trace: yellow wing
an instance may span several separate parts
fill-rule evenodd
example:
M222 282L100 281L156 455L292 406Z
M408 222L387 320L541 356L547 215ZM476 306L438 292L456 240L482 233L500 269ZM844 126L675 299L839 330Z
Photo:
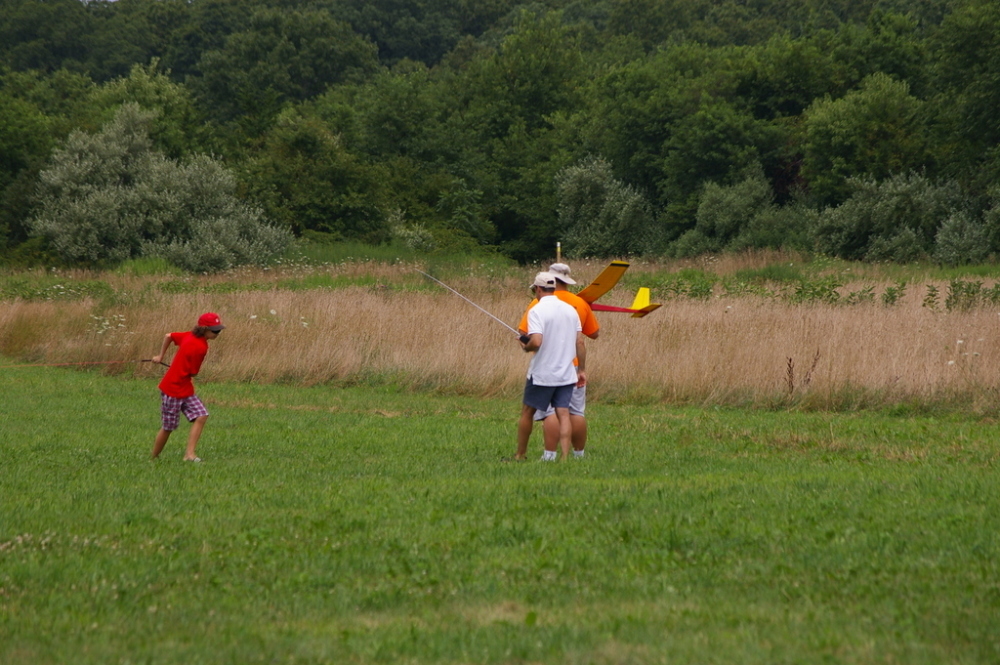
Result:
M576 294L591 305L615 286L630 265L627 261L612 261L609 266L604 269L591 284Z

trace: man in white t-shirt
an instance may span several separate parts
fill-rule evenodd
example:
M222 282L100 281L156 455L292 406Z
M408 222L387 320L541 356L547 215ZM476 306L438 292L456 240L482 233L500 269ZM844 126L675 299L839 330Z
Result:
M576 309L581 321L584 338L598 339L600 327L590 304L567 289L567 285L577 284L570 276L570 267L562 263L555 263L550 265L548 270L556 279L555 295L561 300L571 305ZM580 458L584 457L588 431L585 414L587 386L577 387L574 390L569 407L572 433L571 438L574 457ZM550 407L546 410L540 410L533 416L536 422L543 421L544 440L548 442L558 441L559 428L554 409ZM534 299L525 310L518 328L522 334L527 334L527 318L529 310L539 302Z
M533 426L533 417L536 411L554 407L559 423L559 444L562 459L568 459L571 442L571 427L569 409L574 387L586 385L586 350L580 319L576 309L555 296L556 278L551 273L541 272L536 277L531 288L539 302L528 313L528 340L521 345L526 352L536 352L530 361L524 393L522 412L518 423L516 460L524 460ZM557 456L554 441L547 444L542 460L555 461ZM578 365L574 366L574 358L578 359Z

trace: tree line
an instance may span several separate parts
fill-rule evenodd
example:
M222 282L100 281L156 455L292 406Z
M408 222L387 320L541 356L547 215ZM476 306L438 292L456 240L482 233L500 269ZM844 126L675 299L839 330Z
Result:
M574 255L684 256L757 247L796 248L859 260L980 262L1000 251L1000 5L984 0L440 0L8 0L0 6L0 242L7 260L99 264L156 255L195 271L265 261L297 236L320 241L400 242L424 251L494 251L523 262L548 255L557 239Z

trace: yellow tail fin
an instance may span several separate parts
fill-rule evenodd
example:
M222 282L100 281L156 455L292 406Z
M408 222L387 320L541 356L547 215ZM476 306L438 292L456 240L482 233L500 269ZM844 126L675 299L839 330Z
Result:
M638 289L636 296L630 309L638 310L631 316L634 318L641 318L660 307L660 304L650 304L650 288L643 287Z
M650 304L650 289L645 287L638 288L638 290L634 300L631 306L631 309L642 309Z

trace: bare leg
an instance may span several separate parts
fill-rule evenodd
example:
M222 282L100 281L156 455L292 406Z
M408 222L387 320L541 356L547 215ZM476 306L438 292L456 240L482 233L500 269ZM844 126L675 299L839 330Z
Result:
M162 451L171 433L161 428L157 434L155 439L154 446L151 456L152 459L156 459Z
M574 451L584 451L587 439L587 422L585 417L580 415L570 415L572 431L572 443Z
M577 451L584 451L587 439L587 424L585 416L571 415L572 448ZM553 414L546 418L543 422L543 426L545 446L545 450L556 450L560 434L559 423L558 417Z
M558 416L553 413L544 419L543 424L543 437L545 450L552 451L557 450L560 433Z
M561 450L561 459L564 460L568 459L570 453L572 433L570 417L568 408L556 408L556 416L558 417L560 434L559 438L559 442Z
M520 460L526 458L528 444L533 426L533 417L536 409L527 405L522 405L522 412L518 422L517 435L517 451L514 459Z
M200 416L193 421L189 435L187 447L184 458L186 460L194 460L196 456L195 452L197 444L204 428L208 416Z

